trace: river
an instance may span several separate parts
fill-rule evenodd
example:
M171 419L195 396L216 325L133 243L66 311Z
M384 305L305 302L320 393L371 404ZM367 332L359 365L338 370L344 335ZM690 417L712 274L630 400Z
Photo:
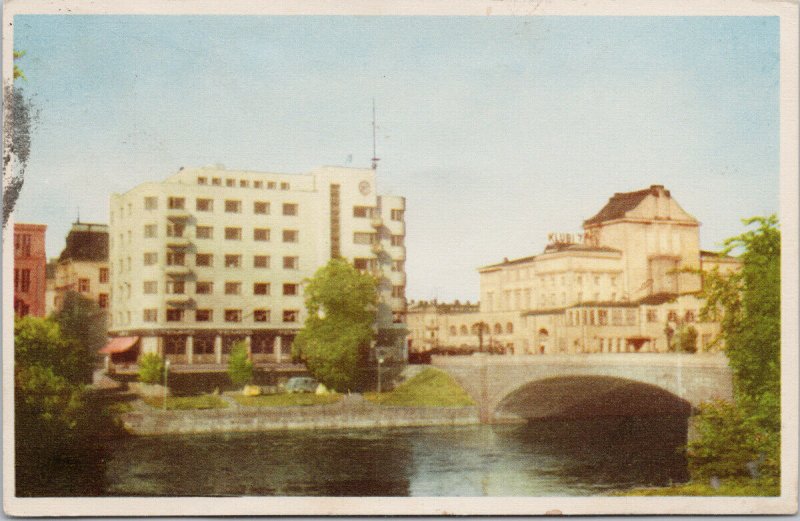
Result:
M268 432L121 438L106 442L102 464L104 475L97 490L85 490L86 495L139 496L478 496L537 496L602 494L635 486L655 486L688 480L685 457L679 452L686 435L686 419L674 417L636 417L538 421L527 424L385 429Z

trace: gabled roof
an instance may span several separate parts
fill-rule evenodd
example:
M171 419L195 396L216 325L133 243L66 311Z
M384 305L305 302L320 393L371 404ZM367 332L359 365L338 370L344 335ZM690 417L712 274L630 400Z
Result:
M616 193L610 198L608 203L594 216L589 219L584 221L584 226L607 221L623 218L627 212L634 209L650 194L657 194L659 188L663 190L663 186L653 184L650 188L633 192L620 193ZM665 191L668 197L670 191Z

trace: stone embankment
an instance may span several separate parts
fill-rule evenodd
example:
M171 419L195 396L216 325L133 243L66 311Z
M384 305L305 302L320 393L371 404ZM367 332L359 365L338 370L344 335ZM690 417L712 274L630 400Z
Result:
M398 407L372 404L358 395L347 395L334 404L290 407L270 407L244 406L225 396L228 407L219 409L195 410L176 410L164 411L153 408L140 401L135 402L133 411L121 415L123 426L131 434L144 435L185 434L305 429L339 429L477 424L479 420L478 407Z

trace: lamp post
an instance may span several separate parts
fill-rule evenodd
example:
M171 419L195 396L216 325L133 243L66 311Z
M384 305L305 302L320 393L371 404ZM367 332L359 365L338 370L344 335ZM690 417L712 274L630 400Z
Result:
M163 410L166 411L167 409L167 392L168 388L167 386L168 378L168 374L170 363L169 359L165 360L164 373L164 391L163 406Z
M382 364L384 360L382 356L377 359L378 365L378 375L377 373L378 379L377 392L381 394L382 385L381 376L382 376L381 372Z

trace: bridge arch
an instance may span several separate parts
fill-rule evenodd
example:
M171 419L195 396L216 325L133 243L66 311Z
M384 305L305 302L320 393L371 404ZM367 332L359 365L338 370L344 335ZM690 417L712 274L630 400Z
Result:
M633 416L666 415L688 417L693 409L689 401L660 386L623 377L585 374L565 374L531 380L523 383L501 397L493 409L493 417L498 420L507 419L582 418L604 416Z

